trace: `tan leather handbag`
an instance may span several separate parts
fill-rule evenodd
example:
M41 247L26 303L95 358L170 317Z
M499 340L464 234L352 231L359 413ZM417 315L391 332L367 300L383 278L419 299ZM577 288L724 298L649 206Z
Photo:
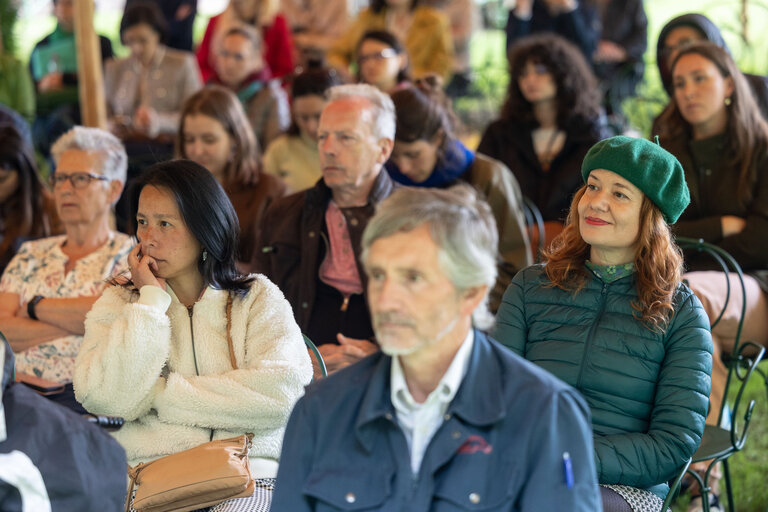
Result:
M196 447L129 468L130 485L126 502L126 512L130 509L133 488L138 485L132 508L140 512L184 512L215 505L225 500L251 496L256 488L250 471L249 456L253 435L249 433L234 438L212 441ZM230 295L227 305L227 336L232 367L237 369L230 332L232 299Z
M251 474L248 455L251 445L252 434L245 434L234 438L212 441L191 449L180 452L146 463L141 463L129 470L131 482L126 505L126 512L130 509L131 494L134 484L139 486L132 504L135 510L142 512L183 512L211 506L229 499L251 496L256 488Z

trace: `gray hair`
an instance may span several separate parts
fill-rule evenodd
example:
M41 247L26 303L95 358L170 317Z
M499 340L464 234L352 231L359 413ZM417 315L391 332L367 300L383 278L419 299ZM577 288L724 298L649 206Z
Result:
M75 126L60 137L51 148L51 153L57 166L61 155L68 150L75 149L95 154L100 158L101 166L101 174L111 180L118 180L125 184L127 175L127 155L124 147L120 140L112 134L102 129L79 126Z
M417 188L404 187L397 190L388 198L380 203L364 231L362 241L362 261L366 262L369 248L377 239L385 238L400 232L407 232L427 223L432 238L438 246L438 265L459 292L476 286L487 285L489 290L494 286L497 275L497 258L498 236L495 220L489 206L471 186L460 184L447 189ZM473 313L473 324L480 329L489 329L493 324L495 317L488 311L487 296Z
M352 98L363 98L369 101L372 107L372 115L374 124L371 128L372 133L378 139L384 138L394 141L396 129L396 116L393 102L389 95L385 94L377 88L368 84L346 84L331 87L327 93L327 98L329 103L335 101Z

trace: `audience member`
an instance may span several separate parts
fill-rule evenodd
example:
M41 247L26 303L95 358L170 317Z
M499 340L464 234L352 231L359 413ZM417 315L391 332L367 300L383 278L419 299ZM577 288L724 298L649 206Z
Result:
M197 0L151 0L160 8L168 28L165 44L170 48L190 52L193 50L193 33L194 21L197 14ZM135 0L127 0L125 7L127 9Z
M126 256L131 246L129 236L110 230L110 210L120 195L126 178L126 155L123 146L113 135L95 128L74 127L53 144L52 153L57 169L51 180L57 212L66 234L24 243L6 268L0 281L0 329L8 339L17 356L16 365L18 371L65 385L65 391L51 398L77 412L85 412L75 400L71 384L74 362L82 344L85 316L104 288L106 279L126 268Z
M349 65L356 60L355 50L364 33L370 30L386 30L392 33L404 46L407 51L413 76L417 78L434 72L446 79L450 76L453 65L453 45L448 18L438 10L420 5L419 0L372 0L369 7L360 12L350 25L344 35L335 42L328 51L328 64L345 74L349 74Z
M318 127L318 144L323 177L314 187L275 202L266 213L262 222L260 250L256 250L257 268L279 286L292 306L299 326L318 346L330 371L335 371L379 349L374 342L366 295L366 281L359 258L362 232L378 204L392 193L395 186L383 167L392 150L395 133L395 113L391 98L372 86L359 84L332 87L329 91L329 101L323 110Z
M197 50L197 58L204 82L209 82L215 75L215 63L219 54L224 35L228 33L230 29L238 26L249 25L261 31L264 47L263 54L272 76L278 79L290 74L294 71L293 48L289 25L283 15L278 14L280 0L230 0L224 12L210 19L202 41Z
M689 13L677 17L669 21L662 29L659 35L657 45L657 64L664 88L671 98L674 93L671 65L681 48L690 43L700 41L709 41L731 53L718 27L704 15L696 13ZM758 106L764 118L768 119L768 77L744 73L746 79ZM655 121L652 136L657 134L657 126Z
M637 84L642 80L645 68L644 57L647 47L647 21L642 0L593 0L601 21L601 35L592 59L596 75L600 80L604 98L603 102L608 114L618 121L623 116L621 105L623 100L634 96ZM621 125L626 124L622 118Z
M132 223L138 242L129 254L130 278L115 279L88 316L82 351L75 364L75 385L78 398L90 412L123 416L128 422L114 435L125 449L130 465L167 455L216 439L224 439L250 432L255 434L249 456L252 475L258 481L253 496L230 500L216 507L222 511L268 511L287 416L313 374L311 363L290 307L278 289L263 276L239 274L234 263L238 232L237 216L224 191L209 171L191 161L179 160L152 165L138 180L131 196Z
M208 169L224 189L235 210L239 221L240 235L235 256L239 268L247 268L257 247L261 219L268 206L277 199L285 195L285 185L277 178L262 172L258 148L254 135L237 99L230 91L218 86L209 86L190 97L184 105L177 139L176 154L182 158L192 160Z
M0 128L0 273L2 273L23 242L51 235L58 223L52 196L42 182L38 174L32 149L13 126L3 125Z
M408 55L402 45L393 34L385 30L374 30L365 32L358 43L356 55L357 65L357 81L375 86L385 93L390 94L396 91L410 86L410 71Z
M505 295L497 317L496 338L519 355L535 363L580 391L591 408L597 475L605 511L658 512L669 489L667 482L676 476L698 448L704 428L710 382L712 344L706 315L697 297L682 283L683 255L675 245L668 225L676 221L690 201L682 166L671 154L649 141L620 136L598 142L585 157L581 172L585 184L574 196L565 228L545 254L547 264L530 267L516 275Z
M598 16L594 7L583 0L517 0L513 9L510 10L506 27L506 46L508 54L519 39L538 33L554 33L566 39L578 47L589 62L597 48L597 44L600 37Z
M200 76L192 54L167 48L163 43L167 28L161 12L155 3L135 1L127 8L120 25L120 34L122 43L130 48L131 56L107 62L105 85L108 108L115 131L128 138L136 134L154 139L161 134L172 135L177 129L181 107L186 98L201 88Z
M580 184L580 165L589 148L606 135L602 122L597 83L586 61L577 48L560 37L552 35L537 35L517 42L510 54L510 80L506 101L502 109L500 119L491 123L483 135L477 151L499 160L512 171L521 187L523 196L530 198L539 209L546 223L546 239L551 240L562 228L562 222L567 213L570 200Z
M264 171L281 179L291 192L298 192L313 187L322 176L318 147L318 128L320 116L326 104L326 93L329 88L340 83L335 70L318 69L304 72L294 77L291 87L292 103L292 122L286 134L280 136L269 144L264 155Z
M29 67L35 86L37 106L33 128L36 147L45 157L49 157L51 145L64 133L81 122L79 99L77 65L74 28L74 0L53 0L53 13L57 22L55 30L37 43L30 54ZM98 35L102 63L114 57L111 42L107 37Z
M120 510L125 500L126 470L126 459L124 451L110 435L71 412L50 402L14 379L14 355L8 342L0 335L0 393L2 400L0 404L0 481L0 510L6 512L55 511L100 512L106 510Z
M449 19L454 47L454 59L452 69L452 77L446 88L447 92L452 96L462 96L466 94L471 81L470 52L470 40L478 24L478 6L471 0L422 0L424 5L444 12Z
M349 14L347 0L280 0L280 10L287 19L293 34L293 42L300 57L298 62L304 61L305 66L313 61L321 65L324 60L325 53L335 40L343 35L349 21Z
M450 101L442 92L439 82L434 76L431 80L420 80L417 87L401 90L392 95L397 120L394 150L385 167L393 180L408 186L445 188L462 181L468 183L481 193L490 206L498 231L499 249L497 281L489 293L491 311L495 312L498 308L505 290L516 273L533 262L522 207L522 195L514 176L504 164L481 154L475 154L461 143L454 134L454 116L450 106Z
M363 234L363 260L369 279L369 299L376 335L383 351L310 388L296 406L287 425L273 509L293 511L348 510L351 502L361 510L536 510L600 511L587 406L574 389L510 353L480 330L494 321L485 308L487 292L494 285L497 232L490 210L468 186L444 190L403 188L382 203Z
M290 122L290 109L287 96L281 85L279 80L273 79L262 55L262 44L260 32L252 27L244 25L230 29L223 37L218 57L215 64L216 76L208 83L218 83L233 91L242 104L252 128L259 142L261 148L265 148L273 140L288 129Z
M696 238L714 244L730 253L746 273L743 278L747 293L742 339L768 346L768 238L768 127L760 114L746 80L726 51L711 43L700 42L681 49L671 65L673 89L673 98L657 120L661 142L681 161L691 193L691 204L676 227L675 235ZM732 351L743 305L735 275L712 271L712 263L688 253L686 262L689 270L684 277L704 305L711 322L718 318L726 300L728 305L713 332L714 350L711 403L708 423L716 424L720 412L728 370L719 357ZM727 283L731 280L731 293L727 295ZM704 471L706 463L693 468ZM718 485L713 483L714 493L719 492ZM719 477L719 469L712 474Z

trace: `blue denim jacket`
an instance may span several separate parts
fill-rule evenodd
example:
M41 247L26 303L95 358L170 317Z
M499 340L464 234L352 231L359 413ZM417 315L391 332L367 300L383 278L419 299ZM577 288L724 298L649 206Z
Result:
M411 472L409 447L399 426L390 397L390 357L378 353L311 386L293 410L286 431L272 507L272 512L335 511L541 511L601 511L601 506L594 465L589 409L577 392L554 377L513 354L477 330L467 375L445 414L444 421L429 444L418 474ZM568 470L563 457L567 451L570 461Z

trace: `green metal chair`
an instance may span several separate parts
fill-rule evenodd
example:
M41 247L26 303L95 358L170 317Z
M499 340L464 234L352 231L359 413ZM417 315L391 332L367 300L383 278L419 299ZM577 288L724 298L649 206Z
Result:
M542 253L545 248L545 226L543 218L539 209L536 205L530 198L523 196L523 211L527 229L528 227L530 233L532 228L536 228L538 235L538 243L536 248L531 248L534 252L533 257L534 262L540 262Z
M315 361L313 361L313 368L317 367L322 377L327 377L327 369L323 359L317 347L310 338L303 334L302 334L305 344L312 354L314 355Z
M754 407L756 400L751 400L747 406L742 421L738 416L744 391L749 380L763 356L765 351L764 347L740 340L746 309L746 292L744 286L742 269L729 253L718 247L700 240L684 238L679 238L675 241L683 250L709 254L720 266L724 271L738 274L739 290L731 291L730 282L725 276L727 284L725 304L729 301L732 293L740 293L742 298L742 307L735 338L734 347L729 359L729 368L722 404L716 425L706 425L699 448L694 454L691 462L695 463L711 460L703 478L696 472L689 469L690 463L686 465L672 485L662 510L666 511L669 505L676 496L683 476L688 473L701 485L703 512L709 512L709 476L717 461L723 463L723 478L725 483L729 511L734 512L735 508L728 462L728 458L743 448L745 444ZM733 400L728 399L730 387L738 384L739 388ZM725 310L725 306L712 323L712 329L720 322Z

